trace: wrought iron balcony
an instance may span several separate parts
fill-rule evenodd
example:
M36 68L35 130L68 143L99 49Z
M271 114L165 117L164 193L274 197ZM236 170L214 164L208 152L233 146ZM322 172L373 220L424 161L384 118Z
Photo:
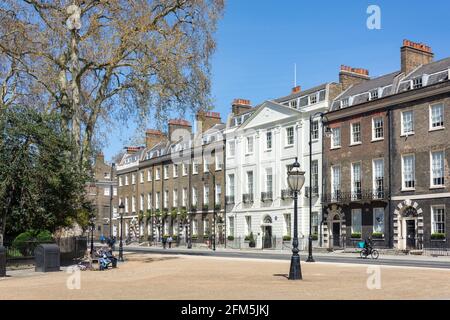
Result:
M227 205L234 204L235 204L235 199L234 195L230 196L226 196L225 199Z
M312 197L318 197L319 191L319 190L318 186L314 186L311 188L312 187L306 187L305 190L305 197L309 198L311 190L312 189Z
M243 194L243 202L246 203L253 203L253 193L249 193L247 194Z
M294 194L293 194L292 190L288 189L283 189L281 192L281 198L284 200L293 198Z
M341 203L360 202L364 202L376 200L385 200L387 197L387 193L385 189L379 189L375 190L369 189L359 191L351 192L344 192L338 191L324 195L323 200L324 203Z
M273 192L271 191L269 192L261 192L261 200L264 202L268 202L273 201Z

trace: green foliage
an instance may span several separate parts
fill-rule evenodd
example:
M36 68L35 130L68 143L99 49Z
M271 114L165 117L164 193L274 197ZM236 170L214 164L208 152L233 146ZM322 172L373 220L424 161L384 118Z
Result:
M40 242L48 242L53 240L53 238L51 232L47 230L40 231L36 238L37 241Z
M290 235L287 235L283 236L283 241L291 241L291 236Z
M234 236L230 236L232 235L228 236L227 238L229 241L233 241L234 240Z
M188 219L188 215L187 211L185 207L183 207L180 212L179 218L183 223L187 223Z
M193 240L197 240L198 239L198 235L192 235L191 238Z
M377 239L382 239L384 235L382 232L373 232L372 234L372 238Z
M47 243L53 241L52 234L47 230L41 230L43 231L35 230L30 230L19 234L14 240L11 247L18 249L22 256L26 256L30 250L32 251L37 244L38 243Z
M171 213L170 211L170 215L172 219L176 219L178 214L178 212L177 208L172 208Z
M88 180L88 175L80 170L78 163L74 162L71 156L74 150L71 140L62 127L59 115L55 113L51 114L37 112L31 108L15 106L0 112L0 182L0 190L1 216L6 223L5 227L10 237L16 235L27 230L40 230L45 229L52 232L61 227L70 227L75 222L80 221L82 226L86 224L86 216L93 212L92 205L85 198L85 187Z
M256 241L255 241L253 233L251 231L249 238L249 247L253 247L252 248L256 246Z
M351 238L355 238L360 239L361 237L361 233L359 232L355 232L351 234Z
M147 209L145 213L145 217L147 221L149 221L153 215L152 211L151 209Z
M163 209L163 210L160 216L161 217L161 221L165 221L167 219L168 215L168 211L167 209Z
M140 222L144 220L144 211L142 210L140 210L138 214L138 221Z
M431 239L434 240L442 240L446 239L446 237L445 233L435 233L431 234Z
M312 240L314 241L318 240L318 234L312 234Z

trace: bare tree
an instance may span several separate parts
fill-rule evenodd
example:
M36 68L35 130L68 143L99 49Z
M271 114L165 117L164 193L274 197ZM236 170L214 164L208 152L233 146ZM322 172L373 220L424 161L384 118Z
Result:
M1 107L7 107L8 103L24 103L52 112L60 112L63 117L63 125L71 134L78 151L75 156L82 166L86 165L91 153L91 147L99 119L140 119L150 111L160 119L172 111L183 111L187 108L197 109L209 107L210 76L210 58L215 48L214 33L224 5L223 0L12 0L3 0L0 4L0 60L0 89Z

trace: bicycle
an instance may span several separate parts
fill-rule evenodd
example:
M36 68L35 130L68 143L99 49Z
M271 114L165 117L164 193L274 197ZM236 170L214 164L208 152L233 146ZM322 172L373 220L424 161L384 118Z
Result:
M377 250L370 247L366 248L363 248L360 253L360 257L364 259L366 259L369 255L373 258L371 259L378 259L379 255L379 252Z

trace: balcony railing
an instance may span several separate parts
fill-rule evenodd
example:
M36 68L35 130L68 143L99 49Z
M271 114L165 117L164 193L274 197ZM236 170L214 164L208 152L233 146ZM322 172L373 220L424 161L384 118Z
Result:
M243 194L243 202L246 203L253 203L253 193L249 193L247 194Z
M312 189L312 197L318 197L319 191L319 190L318 186L314 186L311 188L312 187L306 187L305 190L305 197L309 198L311 190Z
M234 195L230 196L226 196L225 199L227 205L233 204L235 203L235 199Z
M326 194L323 198L323 202L328 203L337 203L335 202L343 203L367 201L378 200L385 200L387 196L387 193L385 189L380 189L376 190L368 189L369 190L364 190L352 192L348 192L334 191L336 192Z
M284 200L293 198L294 194L293 194L292 190L288 189L283 189L281 192L281 198Z
M261 199L264 203L265 202L273 201L273 192L271 191L267 192L261 192Z

